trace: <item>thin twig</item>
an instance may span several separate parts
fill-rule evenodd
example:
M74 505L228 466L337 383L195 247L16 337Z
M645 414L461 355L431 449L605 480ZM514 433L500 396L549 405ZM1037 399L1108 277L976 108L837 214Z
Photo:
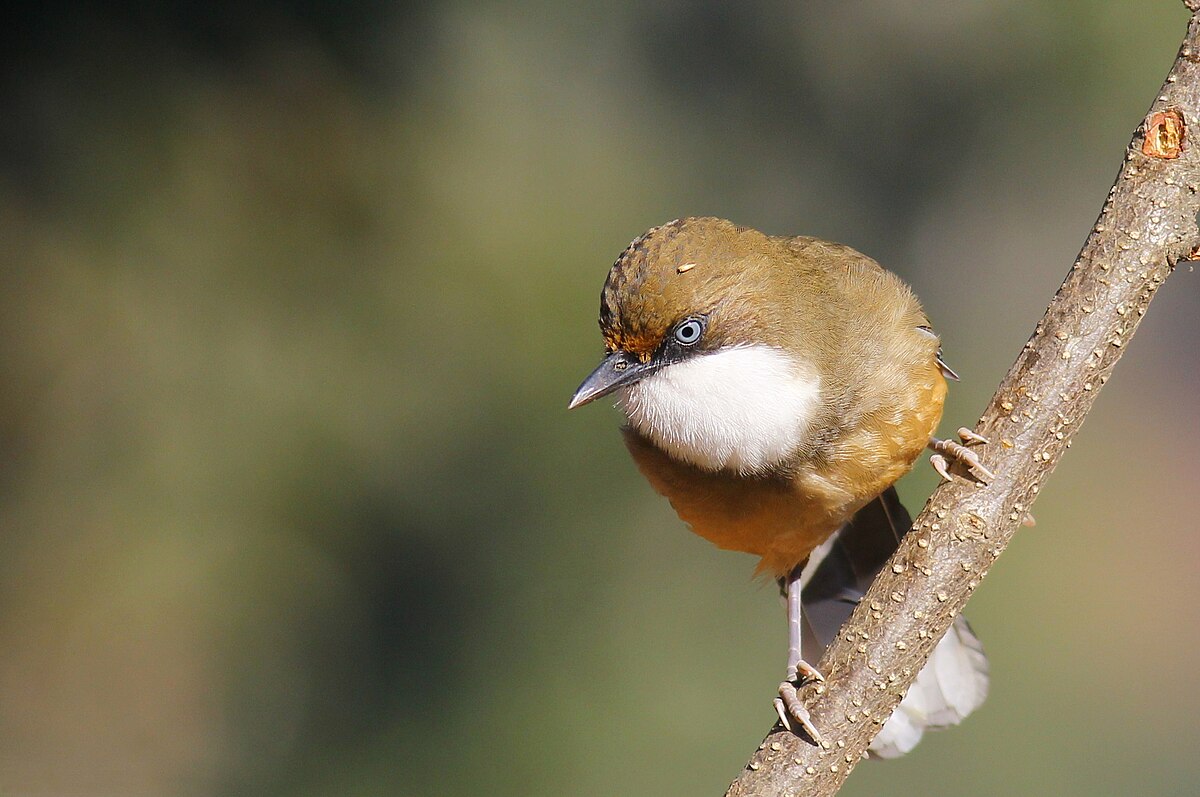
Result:
M835 794L911 684L934 647L1012 537L1110 375L1157 290L1179 260L1188 258L1200 243L1196 217L1200 207L1200 148L1191 141L1192 129L1200 132L1200 0L1183 0L1193 12L1181 50L1161 90L1128 147L1124 163L1102 211L1079 256L1024 349L997 390L975 430L993 441L983 449L983 461L999 475L987 488L976 488L960 482L942 484L933 494L908 535L819 664L828 679L823 686L808 686L802 695L824 737L823 748L776 729L766 739L727 792L727 797L761 797L790 794L818 797Z

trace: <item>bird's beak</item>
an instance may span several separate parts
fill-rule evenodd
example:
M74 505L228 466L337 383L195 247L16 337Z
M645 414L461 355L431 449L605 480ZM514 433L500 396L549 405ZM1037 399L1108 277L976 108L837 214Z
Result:
M622 350L617 350L606 356L600 364L583 382L576 391L569 403L568 409L573 409L609 394L620 388L630 385L648 376L660 367L659 363L653 361L645 363L639 361L636 356Z

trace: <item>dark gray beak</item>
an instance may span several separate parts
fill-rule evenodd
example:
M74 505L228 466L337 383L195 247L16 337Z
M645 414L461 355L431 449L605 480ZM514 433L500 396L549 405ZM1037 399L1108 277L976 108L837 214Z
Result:
M576 391L569 403L568 409L573 409L609 394L620 388L630 385L651 374L659 368L661 364L654 362L642 363L633 355L621 350L617 350L607 356L600 364L583 382Z

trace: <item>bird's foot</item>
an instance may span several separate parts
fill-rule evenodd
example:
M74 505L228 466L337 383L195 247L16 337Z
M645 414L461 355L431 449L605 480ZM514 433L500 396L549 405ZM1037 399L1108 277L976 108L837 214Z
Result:
M799 697L798 688L806 682L824 682L824 675L807 663L802 660L797 664L794 676L782 682L779 687L779 697L774 699L774 707L784 728L799 735L801 731L816 744L822 744L822 737L811 720L810 714Z
M962 426L957 432L961 442L932 438L928 447L935 452L930 459L930 463L943 479L949 481L955 475L982 484L987 484L995 478L994 474L984 466L976 453L968 447L989 443L988 439Z

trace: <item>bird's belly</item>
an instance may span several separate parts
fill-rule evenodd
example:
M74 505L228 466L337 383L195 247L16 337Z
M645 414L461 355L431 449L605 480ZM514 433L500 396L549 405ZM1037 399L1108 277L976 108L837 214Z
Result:
M745 552L761 557L758 571L778 576L786 575L863 506L905 474L926 445L940 418L946 383L938 377L926 383L910 405L876 417L843 435L826 456L797 464L784 475L761 476L706 470L672 457L635 429L625 429L626 444L639 468L656 491L668 498L674 509L693 531L721 548Z
M635 431L626 429L626 442L636 462L655 490L669 499L674 509L695 533L721 548L745 552L761 557L760 571L778 574L787 573L874 495L860 496L816 472L786 477L762 477L710 472L673 459Z
M719 511L685 493L677 493L668 497L679 515L697 534L723 549L741 551L760 557L758 571L781 577L807 559L811 552L851 517L871 496L858 497L840 489L831 483L826 483L814 490L811 485L785 484L769 486L744 484L739 490L739 500L725 505Z

